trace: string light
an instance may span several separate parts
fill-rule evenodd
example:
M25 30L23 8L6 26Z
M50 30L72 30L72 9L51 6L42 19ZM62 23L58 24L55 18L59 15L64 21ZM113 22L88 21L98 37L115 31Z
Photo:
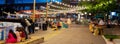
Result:
M51 1L53 1L57 4L65 6L68 6L66 7L62 7L51 4L48 6L50 6L61 9L63 10L50 9L50 10L55 11L55 13L61 13L70 12L74 11L74 12L78 10L82 10L87 8L86 7L80 6L74 6L70 5L60 2L53 0ZM68 7L70 8L67 8ZM56 11L57 11L58 12L56 12Z

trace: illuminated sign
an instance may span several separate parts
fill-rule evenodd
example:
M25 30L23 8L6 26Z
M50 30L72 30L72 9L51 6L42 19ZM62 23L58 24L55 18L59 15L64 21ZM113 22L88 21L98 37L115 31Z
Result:
M116 16L117 15L116 12L111 12L112 17L113 16Z

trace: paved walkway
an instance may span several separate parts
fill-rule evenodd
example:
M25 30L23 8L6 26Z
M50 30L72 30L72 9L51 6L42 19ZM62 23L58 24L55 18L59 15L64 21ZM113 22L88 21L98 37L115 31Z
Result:
M55 31L53 31L50 29L49 29L46 31L38 30L40 31L38 31L34 34L33 34L29 36L38 37L44 37L44 43L40 43L43 44L105 44L105 43L104 39L100 36L95 36L90 32L89 31L87 26L77 25L73 24L75 25L73 25L68 29L63 29Z
M52 34L49 34L49 36L48 37L45 37L45 42L40 44L105 44L105 42L104 39L101 36L94 36L92 33L89 32L88 27L85 26L80 26L80 25L72 25L69 29L63 29L58 31L58 32L54 32L58 34L54 34L53 32ZM48 38L46 39L46 38ZM52 35L52 36L51 36Z

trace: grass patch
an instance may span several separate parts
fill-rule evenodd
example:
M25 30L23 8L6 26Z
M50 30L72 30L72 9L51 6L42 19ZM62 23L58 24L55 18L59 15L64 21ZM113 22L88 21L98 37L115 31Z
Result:
M115 39L120 39L120 35L105 35L104 34L105 38L110 39L110 38Z

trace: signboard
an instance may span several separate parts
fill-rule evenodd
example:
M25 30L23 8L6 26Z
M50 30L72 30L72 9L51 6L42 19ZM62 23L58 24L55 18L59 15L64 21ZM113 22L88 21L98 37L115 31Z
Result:
M113 16L117 16L117 13L115 12L111 12L112 17Z

